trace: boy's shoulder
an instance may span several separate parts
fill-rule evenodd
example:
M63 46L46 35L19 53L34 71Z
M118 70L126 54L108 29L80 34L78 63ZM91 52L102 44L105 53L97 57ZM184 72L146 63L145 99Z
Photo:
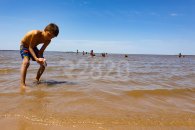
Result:
M40 30L32 30L28 32L27 35L38 35L42 34L42 31Z

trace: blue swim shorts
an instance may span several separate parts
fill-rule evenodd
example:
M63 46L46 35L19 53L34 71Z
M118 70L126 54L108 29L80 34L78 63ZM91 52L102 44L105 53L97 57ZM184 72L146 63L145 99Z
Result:
M31 58L34 62L35 60L31 54L28 48L24 47L24 45L20 45L20 52L22 59L25 57L26 57L30 60ZM36 56L38 57L39 49L36 47L32 49L34 50ZM42 56L40 57L38 58L45 58Z

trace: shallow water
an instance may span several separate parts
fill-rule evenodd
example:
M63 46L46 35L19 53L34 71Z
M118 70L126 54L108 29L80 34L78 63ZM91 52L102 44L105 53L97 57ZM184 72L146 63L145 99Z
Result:
M104 58L99 55L93 58L88 55L77 54L73 53L53 52L46 52L45 56L47 59L48 66L42 76L40 84L34 82L37 70L39 66L33 61L28 70L26 82L30 89L21 92L19 85L20 77L20 66L22 61L18 51L0 51L0 126L5 129L14 129L18 130L23 129L99 129L174 129L195 129L195 56L187 56L184 58L178 58L177 56L159 55L130 55L126 59L124 55L114 54L109 54ZM12 127L8 124L12 122Z

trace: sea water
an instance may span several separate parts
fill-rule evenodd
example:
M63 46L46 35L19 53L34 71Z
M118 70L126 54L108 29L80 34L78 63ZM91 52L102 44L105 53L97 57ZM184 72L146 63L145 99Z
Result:
M195 56L186 56L183 58L179 58L175 55L129 55L125 58L124 54L109 54L104 57L97 53L95 57L74 53L56 52L46 52L45 56L48 64L44 74L42 75L40 84L35 84L34 80L39 67L37 63L32 61L27 73L26 82L30 89L24 92L20 90L20 69L22 60L18 51L0 51L0 124L1 128L8 129L66 129L125 129L187 129L195 129Z

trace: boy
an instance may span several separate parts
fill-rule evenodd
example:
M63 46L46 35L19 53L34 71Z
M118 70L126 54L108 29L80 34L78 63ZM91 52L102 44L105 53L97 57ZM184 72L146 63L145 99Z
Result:
M36 79L38 82L40 78L45 69L46 60L43 58L43 53L44 51L51 41L51 39L58 36L59 30L58 26L56 24L52 23L48 24L43 31L41 30L33 30L27 33L21 41L20 49L20 53L23 60L21 67L21 88L25 89L26 87L25 81L26 77L27 70L30 64L30 58L32 58L32 60L38 62L36 63L40 64L40 67L37 73ZM37 45L40 45L38 44L43 44L40 50L38 50Z

